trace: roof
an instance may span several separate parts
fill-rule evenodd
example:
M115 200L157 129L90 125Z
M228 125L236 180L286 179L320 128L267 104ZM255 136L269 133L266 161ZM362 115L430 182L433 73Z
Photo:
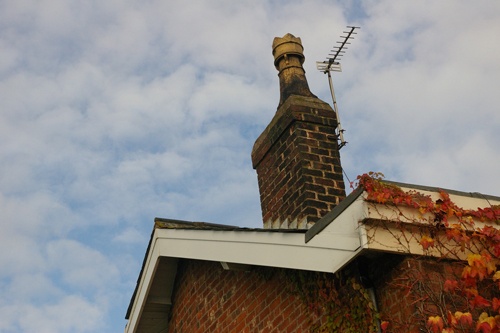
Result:
M125 332L157 332L159 327L165 330L169 322L165 321L172 305L171 298L179 259L194 259L220 262L225 269L238 269L254 266L264 266L327 272L336 271L349 262L361 248L361 240L352 227L350 233L340 233L335 237L326 241L319 238L306 244L304 240L305 230L279 229L263 229L227 227L205 223L156 219L155 224L137 284L127 312L128 323Z
M224 269L245 269L254 265L324 272L336 272L364 251L399 252L397 245L381 231L373 227L370 221L382 220L395 213L385 205L372 209L375 204L366 201L366 192L360 187L352 193L308 230L247 228L235 226L202 222L193 222L156 218L155 223L135 290L129 305L126 317L128 321L125 332L156 332L168 329L168 317L172 304L171 296L173 292L178 260L183 259L205 260L220 262ZM500 197L473 193L446 190L454 200L465 208L487 207L492 204L500 204ZM407 190L419 190L437 198L440 188L388 182ZM377 242L369 242L369 237L377 237ZM415 247L415 253L420 253L419 248Z
M257 228L241 227L230 225L219 224L204 222L194 222L178 220L159 218L155 218L155 229L174 229L181 230L185 229L196 230L210 230L214 231L218 230L223 231L254 232L268 232L301 233L305 233L307 229L279 229Z
M306 230L304 229L272 229L256 228L240 227L236 226L204 222L200 222L186 221L173 219L157 218L154 221L154 228L150 238L136 286L129 304L125 318L129 319L141 280L144 274L145 269L148 262L148 255L150 252L153 241L155 238L155 230L159 229L203 231L229 231L241 233L271 233L294 234L305 234Z

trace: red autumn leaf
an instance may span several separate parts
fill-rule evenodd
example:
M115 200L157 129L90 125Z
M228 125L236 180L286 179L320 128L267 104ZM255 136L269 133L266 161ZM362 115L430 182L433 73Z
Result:
M456 318L449 310L447 313L447 319L448 325L452 325L450 326L455 327L457 324L458 323Z
M467 266L463 268L462 275L462 281L467 288L465 290L468 296L469 296L471 290L474 290L473 294L476 295L477 291L476 287L477 285L477 281L475 277L471 275L471 267Z
M472 324L472 316L470 312L467 312L463 313L459 311L458 311L456 312L455 313L455 317L458 322L459 323L464 326L471 326Z
M494 240L498 240L497 236L499 235L499 230L491 226L487 225L480 229L478 231L485 235Z
M424 250L426 250L430 247L433 247L435 244L435 240L432 238L426 235L425 235L421 237L420 243Z
M490 324L487 322L481 322L483 323L479 323L476 328L476 332L486 333L490 333L492 332L492 328Z
M448 201L449 203L450 199L449 194L443 190L440 190L439 192L441 197L444 201Z
M453 239L458 242L460 241L462 233L461 230L458 229L453 226L455 225L452 225L452 228L446 230L446 235L449 240Z
M482 308L491 306L491 302L479 295L476 295L470 302L470 304L472 308Z
M484 253L480 254L468 254L467 259L469 266L464 268L461 276L465 279L470 278L474 278L478 277L481 282L488 274L492 274L496 269L496 265L494 260L492 258L488 253Z
M474 297L478 295L478 291L476 287L474 286L472 286L468 288L464 288L464 294L469 298L470 298Z
M467 259L469 266L475 266L479 267L482 266L482 257L480 254L476 254L470 253L472 254L468 254Z
M443 329L444 326L442 318L439 316L429 316L427 323L428 327L430 328L433 333L441 333Z
M499 299L495 297L492 300L491 304L494 311L495 311L499 310L500 306L500 299Z
M495 218L495 215L493 211L494 210L489 209L485 209L484 211L484 215L487 219L492 220L496 219Z
M458 281L454 280L446 280L443 287L444 291L449 292L453 292L458 289Z
M478 321L476 327L476 332L487 333L497 333L498 331L498 326L496 321L494 317L489 316L486 312L484 312L479 316Z
M389 322L387 321L382 321L380 325L381 329L383 333L386 333L387 329L389 325Z

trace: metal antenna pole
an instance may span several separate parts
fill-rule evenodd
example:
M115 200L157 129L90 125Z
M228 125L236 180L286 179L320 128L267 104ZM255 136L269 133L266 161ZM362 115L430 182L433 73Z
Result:
M332 96L333 105L337 120L337 129L340 140L339 150L340 149L346 144L343 134L344 130L342 128L336 100L332 78L331 73L332 72L328 71L328 75L330 91Z
M351 36L358 33L354 32L354 30L360 27L351 26L347 27L351 29L348 31L343 31L348 35L344 36L340 36L344 39L342 41L337 43L342 45L333 48L332 52L327 59L327 61L317 62L317 69L328 75L330 90L332 96L334 112L335 112L337 120L337 134L340 141L339 146L339 150L347 143L344 139L343 133L344 131L342 128L335 95L334 90L333 83L331 75L331 71L336 71L341 72L340 62L336 61L344 55L347 45L351 44L347 40L355 38Z

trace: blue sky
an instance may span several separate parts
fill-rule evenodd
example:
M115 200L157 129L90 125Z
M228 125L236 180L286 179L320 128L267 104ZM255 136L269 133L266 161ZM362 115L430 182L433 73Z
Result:
M500 43L500 3L496 1L378 1L374 2L338 1L154 1L0 0L0 323L0 332L122 332L125 324L124 315L137 278L155 217L160 217L257 227L262 226L257 180L250 158L252 144L274 115L279 99L279 86L271 52L272 38L289 33L301 37L305 50L305 70L312 92L330 103L327 77L315 69L315 61L324 59L348 24L362 27L342 62L343 73L333 73L340 114L348 144L341 152L343 167L351 180L366 171L381 171L391 180L499 195L500 135Z

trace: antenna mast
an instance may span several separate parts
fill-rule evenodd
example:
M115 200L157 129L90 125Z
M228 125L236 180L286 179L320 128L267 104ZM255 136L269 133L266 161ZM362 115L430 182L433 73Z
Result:
M354 31L361 27L347 26L348 31L343 31L343 33L348 35L341 36L342 40L337 42L341 46L335 46L331 51L332 53L328 54L327 60L320 62L316 62L317 68L320 71L328 75L329 84L333 102L333 105L337 120L338 123L337 128L338 136L340 139L339 150L347 143L344 139L343 133L344 131L342 128L338 111L334 90L331 74L331 71L341 72L341 66L339 60L344 54L348 47L346 45L352 44L348 41L355 38L352 36L358 33Z

